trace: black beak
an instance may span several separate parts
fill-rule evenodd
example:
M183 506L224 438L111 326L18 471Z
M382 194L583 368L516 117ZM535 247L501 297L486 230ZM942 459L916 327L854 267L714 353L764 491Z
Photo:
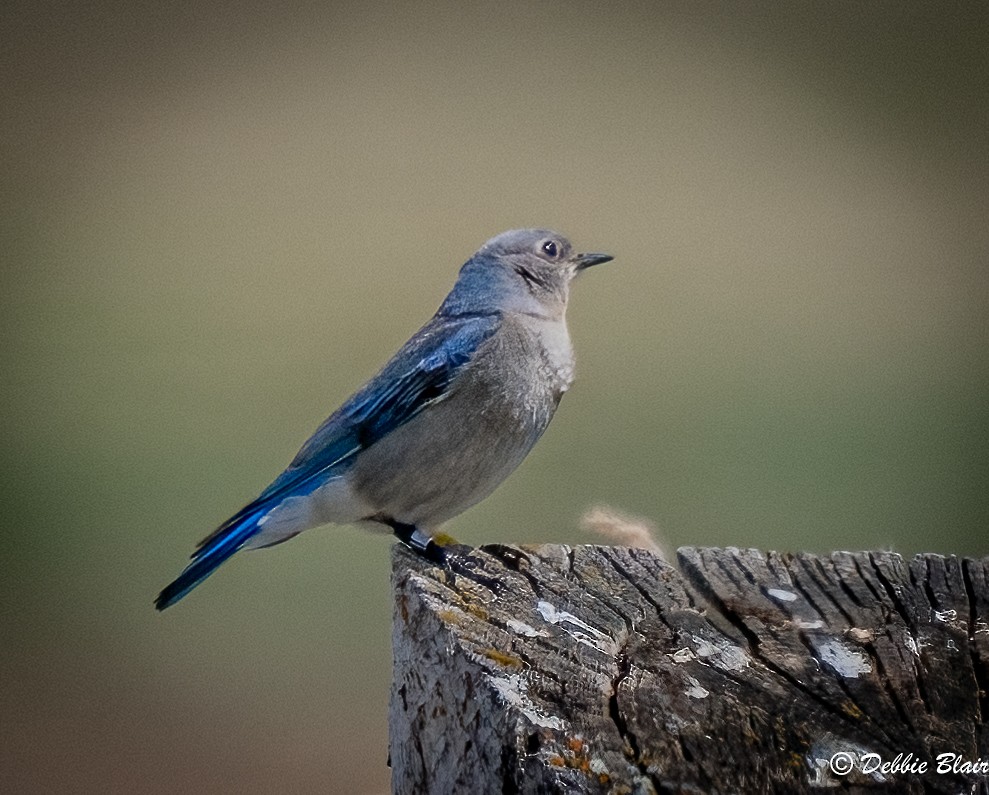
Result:
M581 271L592 266L605 263L614 259L611 255L600 253L584 253L575 255L574 260L576 264L576 270Z

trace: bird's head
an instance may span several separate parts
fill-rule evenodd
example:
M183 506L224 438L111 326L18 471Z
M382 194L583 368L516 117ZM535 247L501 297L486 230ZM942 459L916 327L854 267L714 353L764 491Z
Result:
M563 235L546 229L520 229L504 232L487 241L462 267L458 281L441 310L449 314L467 311L517 311L553 317L562 316L567 304L570 283L579 272L589 267L613 260L612 256L599 253L575 253L571 244Z

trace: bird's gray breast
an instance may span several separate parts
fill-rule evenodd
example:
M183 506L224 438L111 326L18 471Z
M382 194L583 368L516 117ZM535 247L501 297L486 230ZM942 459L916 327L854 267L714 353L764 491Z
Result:
M447 395L427 407L408 422L361 453L348 477L355 491L384 516L429 529L454 516L487 496L518 466L545 429L573 376L573 355L564 323L518 315L506 315L499 330L482 345L451 385Z

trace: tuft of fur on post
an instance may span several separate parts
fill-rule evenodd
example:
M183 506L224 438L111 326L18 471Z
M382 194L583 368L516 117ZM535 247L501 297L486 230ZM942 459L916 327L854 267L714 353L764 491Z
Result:
M621 545L643 549L653 552L667 562L672 560L655 524L644 518L632 516L605 505L597 505L588 509L581 518L581 526L585 531L599 535Z

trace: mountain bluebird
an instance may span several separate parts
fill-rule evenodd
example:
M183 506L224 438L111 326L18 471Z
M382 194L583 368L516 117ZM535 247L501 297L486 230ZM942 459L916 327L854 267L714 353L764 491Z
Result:
M175 603L241 548L259 548L281 543L309 528L329 523L375 522L390 527L398 537L423 554L441 561L444 553L431 538L441 524L488 496L522 461L547 426L573 377L574 359L565 319L570 283L578 272L613 258L601 253L575 253L565 237L545 229L507 231L489 240L462 267L454 287L435 314L379 372L316 430L284 472L256 498L201 542L185 570L155 600L159 611Z

